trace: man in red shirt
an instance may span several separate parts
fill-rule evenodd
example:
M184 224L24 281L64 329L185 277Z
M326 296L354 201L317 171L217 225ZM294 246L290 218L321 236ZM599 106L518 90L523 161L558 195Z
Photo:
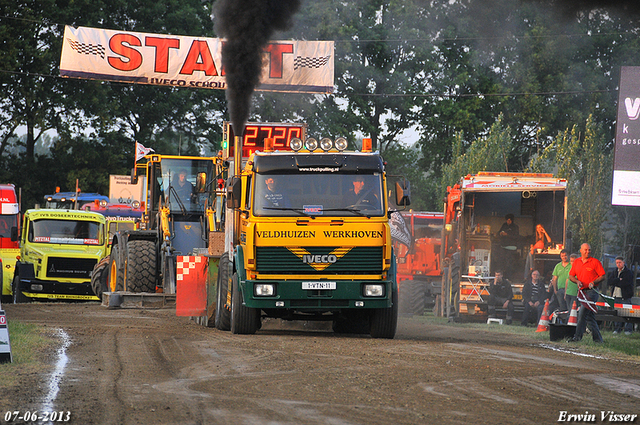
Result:
M589 244L585 243L581 245L580 251L581 257L575 260L569 273L569 279L578 285L579 292L581 289L587 301L596 302L599 295L593 288L597 288L600 282L605 279L605 272L603 267L599 260L590 256L591 249ZM578 321L574 337L570 341L580 341L587 325L591 331L594 343L602 343L603 339L596 320L594 311L583 303L578 314ZM590 305L595 307L595 303Z

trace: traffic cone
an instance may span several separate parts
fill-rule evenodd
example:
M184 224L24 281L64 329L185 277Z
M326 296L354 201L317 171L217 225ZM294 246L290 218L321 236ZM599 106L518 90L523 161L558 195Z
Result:
M574 302L569 316L567 325L573 326L577 326L577 303L574 299Z
M535 332L541 332L548 331L549 329L549 316L548 314L549 300L547 299L537 328Z

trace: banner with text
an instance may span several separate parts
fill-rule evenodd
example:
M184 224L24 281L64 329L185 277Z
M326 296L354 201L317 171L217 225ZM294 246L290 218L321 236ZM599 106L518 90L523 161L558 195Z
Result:
M84 27L74 28L66 25L61 56L60 75L64 77L81 78L132 83L198 88L225 89L226 85L221 58L221 49L225 39L156 34L108 30ZM332 93L334 83L334 41L272 41L265 46L262 81L257 90L287 92Z
M640 78L640 67L631 67L623 66L621 69L616 130L614 169L612 193L612 205L640 206Z

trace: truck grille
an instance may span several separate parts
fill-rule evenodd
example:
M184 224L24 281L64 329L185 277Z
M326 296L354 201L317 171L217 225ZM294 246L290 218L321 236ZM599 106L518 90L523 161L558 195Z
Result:
M67 278L90 279L94 266L96 263L96 259L76 258L48 257L46 272L46 276L50 278Z
M310 256L327 256L339 250L338 248L317 247L295 248L288 249L283 247L258 247L256 251L256 268L259 273L292 275L297 274L313 275L350 274L381 274L383 264L383 247L354 247L342 255L335 255L335 262L315 267L309 263ZM301 254L302 250L307 254Z

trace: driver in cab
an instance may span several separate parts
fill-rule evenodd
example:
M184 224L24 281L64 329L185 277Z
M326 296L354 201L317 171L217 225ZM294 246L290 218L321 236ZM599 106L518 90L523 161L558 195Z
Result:
M356 175L352 183L353 187L348 191L348 199L350 199L349 205L357 207L368 207L368 209L380 209L380 201L374 187L373 186L369 187L365 182L364 176L360 175Z

